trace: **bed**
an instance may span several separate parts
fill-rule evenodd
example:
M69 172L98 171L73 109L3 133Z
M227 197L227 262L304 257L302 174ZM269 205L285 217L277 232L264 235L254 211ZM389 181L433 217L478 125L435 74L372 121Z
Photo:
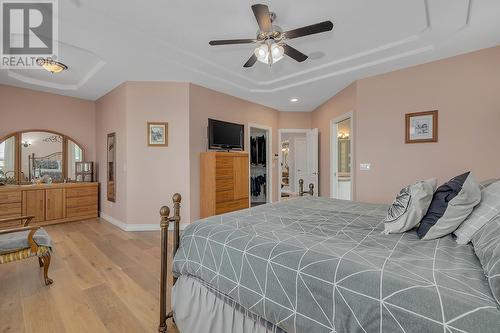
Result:
M62 176L63 172L62 167L62 152L57 152L41 157L36 157L34 153L28 156L29 158L29 176L28 180L35 178L50 177L54 181L63 181Z
M498 332L500 325L500 313L481 266L471 245L459 245L449 236L434 241L421 241L413 231L402 234L385 235L381 233L388 206L314 197L301 197L282 202L264 205L240 211L207 218L189 225L184 231L181 239L174 237L173 273L177 281L174 286L172 301L173 312L161 318L160 331L164 330L162 322L172 315L181 333L202 331L211 332L464 332ZM174 217L164 220L175 222L178 235L180 195ZM166 281L166 271L162 270L162 281ZM166 243L165 222L162 229ZM165 249L162 262L167 262ZM164 296L166 287L162 284Z

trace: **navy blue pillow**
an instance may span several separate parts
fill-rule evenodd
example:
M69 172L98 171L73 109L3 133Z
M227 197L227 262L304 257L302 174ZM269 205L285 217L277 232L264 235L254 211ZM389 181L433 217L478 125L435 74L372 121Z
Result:
M445 218L443 218L448 208L453 209L449 203L460 194L460 198L456 198L462 203L464 200L472 206L470 210L480 201L480 192L476 193L476 186L478 190L479 188L469 171L465 173L455 177L446 183L440 186L435 192L431 203L426 214L422 219L419 227L417 233L420 238L431 239L441 237L447 234L448 229L453 228L450 232L454 231L460 225L461 221L454 216L453 212L449 212ZM433 233L428 232L434 227ZM463 214L459 214L458 217L462 217ZM452 216L452 221L448 218ZM477 197L479 194L479 201ZM452 225L458 223L458 225Z

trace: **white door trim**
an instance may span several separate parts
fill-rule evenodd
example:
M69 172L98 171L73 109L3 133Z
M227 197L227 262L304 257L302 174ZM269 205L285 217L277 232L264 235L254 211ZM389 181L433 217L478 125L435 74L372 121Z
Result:
M351 200L355 200L355 174L356 168L354 162L355 151L354 139L355 141L354 120L354 112L351 111L344 114L331 120L330 123L330 197L333 198L336 193L335 187L336 183L337 158L336 149L338 145L337 132L337 124L342 121L349 119L351 119L350 128L350 151L351 155L350 159L351 165L351 191L350 196Z
M268 131L269 135L266 141L266 172L267 176L268 186L266 186L266 203L273 203L273 170L272 166L273 162L272 145L272 127L255 123L248 123L248 128L246 142L248 148L249 156L249 166L248 164L249 171L249 175L251 175L250 164L251 164L250 147L250 136L251 128L255 128ZM251 193L249 193L249 206L251 206ZM249 191L251 191L250 176L249 178Z
M281 149L283 148L281 147L282 135L284 133L302 133L306 134L312 129L278 129L278 160L278 183L277 181L278 187L278 201L281 201L281 174L282 156Z

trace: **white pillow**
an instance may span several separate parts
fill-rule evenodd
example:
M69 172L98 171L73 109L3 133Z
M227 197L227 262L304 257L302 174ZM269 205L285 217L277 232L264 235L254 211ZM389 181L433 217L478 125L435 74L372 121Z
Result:
M454 233L457 237L456 241L459 244L466 244L470 242L474 234L496 215L500 214L500 180L483 189L481 192L481 201L479 205L475 207L471 214L460 226Z
M384 234L397 233L403 233L415 227L426 213L431 202L437 185L437 179L432 179L416 182L415 184L408 186L402 189L390 207L387 214L384 225Z

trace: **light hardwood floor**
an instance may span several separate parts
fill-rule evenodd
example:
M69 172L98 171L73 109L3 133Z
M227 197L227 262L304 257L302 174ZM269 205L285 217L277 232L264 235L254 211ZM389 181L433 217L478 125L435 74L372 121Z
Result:
M48 286L43 285L42 271L36 258L23 261L0 265L0 332L35 332L39 333L90 332L157 332L159 311L160 241L160 232L125 232L102 220L97 219L45 227L53 240L55 248L48 276L54 280L54 285ZM170 328L169 333L178 331Z

